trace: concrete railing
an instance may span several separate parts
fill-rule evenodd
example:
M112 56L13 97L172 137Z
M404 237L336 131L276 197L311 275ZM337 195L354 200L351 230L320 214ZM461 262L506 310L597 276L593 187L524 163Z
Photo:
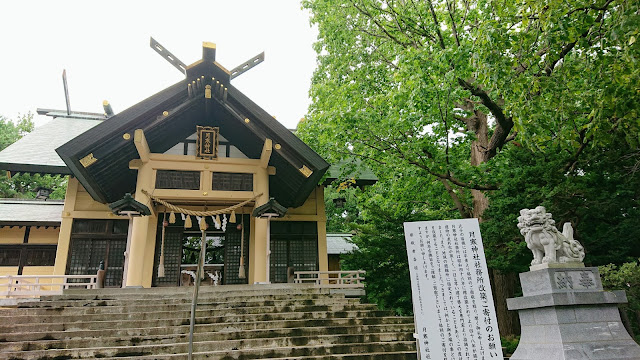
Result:
M7 275L5 276L0 276L0 297L13 298L35 298L48 295L58 295L62 294L64 290L72 288L89 289L97 289L98 275ZM79 282L72 282L74 280Z
M364 270L359 270L355 271L294 271L294 283L299 284L307 284L312 283L327 288L364 288L365 272Z

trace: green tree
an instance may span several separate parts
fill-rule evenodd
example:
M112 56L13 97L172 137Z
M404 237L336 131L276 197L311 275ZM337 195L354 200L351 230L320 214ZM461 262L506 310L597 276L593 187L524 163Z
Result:
M25 115L19 117L17 124L1 115L0 116L0 151L16 141L26 134L34 129L33 114L29 112Z
M382 307L395 310L398 314L412 314L410 277L406 249L403 245L404 241L403 223L407 221L432 220L455 217L456 209L451 206L440 183L434 183L424 176L416 176L414 168L409 168L403 173L397 171L381 172L377 183L362 192L358 192L357 197L349 198L347 203L355 202L358 216L349 224L349 228L356 231L352 240L359 248L344 258L344 264L346 268L355 270L360 269L366 270L366 291L368 299ZM415 192L416 187L423 191Z
M597 171L590 171L591 162L614 148L630 148L629 158L638 168L638 87L640 72L637 65L639 48L636 40L640 26L639 3L632 1L564 1L552 0L515 2L435 0L305 0L302 5L312 12L312 22L318 25L318 66L311 85L312 106L298 133L315 148L334 162L346 156L361 158L377 172L409 174L426 180L430 187L409 187L405 196L395 194L389 199L422 199L415 194L428 188L429 200L445 201L458 212L452 216L494 220L485 226L492 267L512 271L526 266L521 254L523 241L512 236L516 224L510 220L523 205L541 200L554 214L558 222L577 219L598 210L568 212L586 197L596 204L596 190L586 191L584 186L597 185ZM603 177L613 188L623 173L617 170L614 177ZM408 214L422 214L421 219L430 219L421 207ZM520 196L515 190L524 188L532 197ZM519 175L518 171L539 177L532 179ZM626 210L617 209L618 221ZM545 177L553 181L552 185L543 184ZM509 196L525 201L515 204ZM558 201L562 195L571 201ZM486 210L494 202L495 210ZM526 168L533 162L535 169Z
M628 300L628 304L622 306L621 311L622 319L626 327L631 329L631 335L640 333L640 264L637 258L636 260L622 264L618 266L614 264L610 264L599 267L603 285L605 290L625 290ZM640 340L640 335L637 335L636 341Z
M34 198L38 188L43 187L53 190L50 196L51 199L64 199L65 195L68 178L57 175L20 173L12 175L10 178L4 176L0 177L0 198ZM25 115L20 116L15 123L0 114L0 151L4 149L34 129L33 114L29 112Z
M315 46L318 53L318 67L314 75L311 91L313 102L300 133L326 154L359 156L383 165L398 162L418 167L427 175L442 183L462 217L480 217L488 205L483 191L496 189L498 184L487 174L491 167L488 163L514 136L533 147L542 148L555 144L572 155L563 167L570 168L586 147L607 140L613 130L624 129L630 145L638 146L638 121L637 86L640 76L637 65L638 47L635 41L640 23L637 1L579 1L563 2L556 0L511 3L483 1L473 3L461 1L305 0L302 5L312 11L312 22L319 26L319 39ZM474 202L465 202L459 197L463 191L471 192Z

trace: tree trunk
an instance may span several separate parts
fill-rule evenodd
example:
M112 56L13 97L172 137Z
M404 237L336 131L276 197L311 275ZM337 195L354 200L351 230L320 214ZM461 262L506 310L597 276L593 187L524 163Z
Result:
M520 335L520 325L517 311L508 311L506 300L508 298L514 297L517 286L517 273L504 273L495 269L489 269L491 282L492 282L492 292L494 299L496 309L498 325L501 336L516 335Z
M473 116L466 119L466 123L469 130L474 132L476 137L471 144L471 155L470 162L472 166L477 166L486 161L486 150L489 144L487 115L478 110L473 110L474 114ZM482 222L482 216L489 204L488 199L482 191L475 190L471 190L473 200L472 217L477 218ZM474 105L470 103L467 104L472 110Z
M501 336L514 335L520 335L520 326L518 313L507 309L506 298L514 297L518 282L518 278L516 273L503 273L499 270L489 269L490 273L490 280L492 284L492 292L494 299L498 324L499 329ZM474 110L474 104L470 102L464 105L469 110L473 110L473 116L465 119L466 124L469 130L474 132L476 138L471 145L471 155L470 162L472 166L477 166L489 160L487 151L489 147L488 124L487 115L479 110ZM483 191L476 190L471 190L473 201L472 216L482 222L484 211L489 207L489 200Z

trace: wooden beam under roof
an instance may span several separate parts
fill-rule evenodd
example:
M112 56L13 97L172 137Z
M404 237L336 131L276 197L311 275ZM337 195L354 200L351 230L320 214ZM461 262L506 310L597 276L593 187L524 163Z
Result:
M142 162L145 163L149 161L150 151L147 141L145 137L143 129L137 129L134 133L134 143L139 155Z
M271 139L267 138L265 140L263 148L260 159L260 166L263 168L267 168L272 152L273 147Z

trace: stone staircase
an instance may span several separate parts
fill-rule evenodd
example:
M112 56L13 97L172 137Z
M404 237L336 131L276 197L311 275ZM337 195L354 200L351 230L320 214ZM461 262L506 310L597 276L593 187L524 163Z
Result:
M358 299L348 298L341 294L331 294L328 289L320 289L303 285L274 284L257 286L235 285L201 288L197 310L193 350L195 359L392 359L416 359L413 318L397 317L391 312L378 310L375 305L361 304ZM192 288L174 288L76 290L67 292L63 295L44 297L38 302L22 303L16 306L0 309L0 359L31 359L52 360L93 358L114 359L187 359L190 310Z

